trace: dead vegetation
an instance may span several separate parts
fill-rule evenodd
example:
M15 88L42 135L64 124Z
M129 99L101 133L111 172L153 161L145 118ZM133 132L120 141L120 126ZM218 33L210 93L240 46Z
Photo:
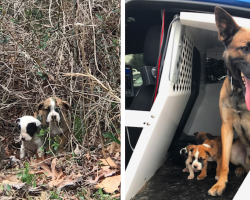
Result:
M26 115L33 115L36 106L40 101L54 95L69 102L72 108L70 115L71 125L71 136L68 141L68 150L61 154L47 155L44 162L34 159L27 164L17 164L7 171L3 170L4 176L16 177L16 173L22 173L28 168L33 174L38 184L33 185L34 181L17 189L12 182L25 183L19 178L4 185L2 178L0 190L2 196L9 196L8 199L19 197L26 199L32 198L41 199L102 199L109 199L113 195L119 196L118 181L120 173L120 146L112 140L119 143L120 131L120 1L84 0L67 1L63 0L50 1L42 0L32 1L9 0L0 2L0 123L2 142L6 149L8 157L15 155L18 159L20 144L15 142L14 137L18 136L18 131L14 123L17 118ZM102 164L100 159L111 159L116 166L111 166L109 162ZM99 184L108 176L112 177L107 181L104 186ZM96 190L97 183L105 190ZM105 188L114 185L115 190Z

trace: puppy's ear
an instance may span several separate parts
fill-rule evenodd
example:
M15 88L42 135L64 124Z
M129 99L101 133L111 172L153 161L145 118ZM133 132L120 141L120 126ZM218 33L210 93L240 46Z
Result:
M41 124L41 123L37 118L34 123L35 123L38 128Z
M20 123L20 118L19 118L14 122L16 123Z
M196 138L198 134L198 132L195 132L195 133L193 134Z
M212 138L212 134L210 133L206 133L206 135L210 140Z
M219 7L216 7L214 11L215 15L215 19L218 30L218 36L219 40L223 41L226 44L235 34L239 29L240 28L239 26L232 17L232 16L223 9Z
M62 103L63 107L67 110L71 110L71 107L68 102L64 101L62 101Z
M196 146L197 145L188 145L186 148L188 152L191 151L192 152Z
M208 155L213 158L214 158L215 154L214 150L212 148L208 147L207 147L205 151L207 154Z
M42 110L44 107L44 101L43 101L39 103L36 108L37 111Z

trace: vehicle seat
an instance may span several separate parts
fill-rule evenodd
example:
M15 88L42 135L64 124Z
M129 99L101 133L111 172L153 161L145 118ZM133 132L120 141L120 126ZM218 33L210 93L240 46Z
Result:
M152 27L148 30L145 40L144 47L144 62L146 66L149 66L156 67L159 54L160 37L161 31L161 25L157 25ZM130 107L130 111L131 110L150 111L153 101L152 101L154 93L155 87L155 85L147 85L142 84L135 95L134 99Z

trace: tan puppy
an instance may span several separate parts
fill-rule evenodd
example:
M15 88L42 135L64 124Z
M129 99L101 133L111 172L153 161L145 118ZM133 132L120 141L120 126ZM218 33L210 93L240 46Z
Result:
M197 145L202 144L205 140L210 139L212 139L212 134L211 133L201 132L198 132L194 133L194 134L196 142Z
M65 144L68 138L70 133L69 128L70 130L70 125L69 121L67 117L67 112L70 108L71 109L69 104L65 101L62 101L60 98L56 97L51 97L41 102L37 105L37 109L38 113L35 113L35 117L41 120L43 129L44 128L50 128L50 137L54 137L58 135L59 135L61 140L59 150L60 152L65 146Z
M198 180L202 180L206 177L207 173L207 165L209 161L215 161L217 162L217 166L215 179L218 180L220 174L221 160L222 145L221 141L221 137L216 137L215 139L209 140L205 140L205 142L203 144L195 146L195 147L192 152L192 168L194 169L201 170L201 172L199 176L197 178Z

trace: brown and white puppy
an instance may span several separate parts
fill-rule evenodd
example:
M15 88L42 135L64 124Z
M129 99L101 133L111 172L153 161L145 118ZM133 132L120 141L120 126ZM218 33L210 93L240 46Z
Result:
M44 128L50 128L49 130L50 137L52 138L58 135L60 136L61 142L59 149L60 152L65 146L65 144L69 136L70 132L70 125L69 121L67 117L67 113L71 108L69 104L65 101L64 101L57 97L51 97L41 102L37 105L37 109L38 113L35 113L35 117L41 120L43 129Z
M195 172L198 170L193 169L192 166L192 155L191 157L193 149L197 146L195 145L188 145L187 147L183 148L180 150L180 154L184 156L186 158L185 165L186 163L186 168L185 168L181 171L185 172L189 172L188 180L189 179L193 179L194 177L194 170Z
M212 134L211 133L201 132L195 132L194 134L196 143L197 145L202 144L205 140L210 139L212 139Z
M234 142L232 146L230 160L231 163L235 165L239 166L235 171L236 176L239 177L246 173L248 173L250 169L250 165L248 164L247 163L248 157L247 159L248 152L247 152L249 148L244 145L240 140L238 137Z
M205 140L205 142L203 144L195 146L195 147L192 152L192 168L194 169L201 170L200 176L199 174L197 178L198 180L202 180L206 177L207 171L207 166L209 161L215 161L217 162L217 166L215 179L218 180L218 179L220 175L221 159L222 145L221 141L221 137L217 137L211 140Z

